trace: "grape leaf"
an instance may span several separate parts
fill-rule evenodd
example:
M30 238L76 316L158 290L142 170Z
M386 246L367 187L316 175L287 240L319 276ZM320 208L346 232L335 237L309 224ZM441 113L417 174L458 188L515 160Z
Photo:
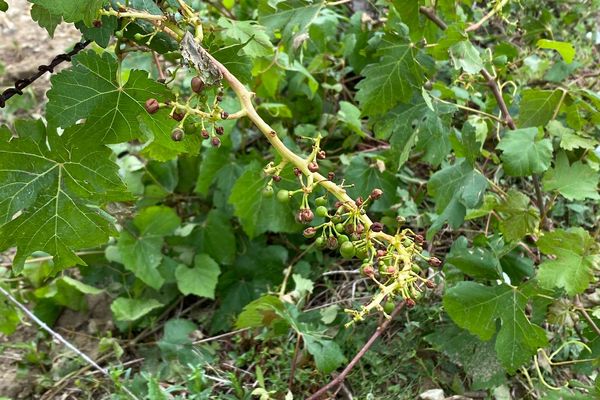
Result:
M485 191L487 187L487 181L485 177L475 170L463 159L453 165L442 169L431 176L427 186L429 194L434 198L436 205L436 211L439 215L431 226L427 234L430 239L441 227L445 221L448 221L449 225L455 228L459 226L464 220L467 208L474 208L478 207L482 200Z
M556 190L568 200L600 199L598 192L598 183L599 177L598 173L588 166L579 161L577 161L570 165L566 153L560 152L556 159L554 168L549 169L544 175L543 180L543 184L544 190L549 191Z
M546 346L548 342L544 330L538 326L531 324L524 311L528 301L527 291L521 287L515 288L504 284L492 287L473 282L461 282L446 291L443 300L445 309L455 323L485 341L490 340L496 333L497 319L501 320L501 326L497 333L495 347L498 358L503 366L509 373L513 373L536 353L538 348Z
M230 265L234 262L236 253L236 239L232 227L230 217L222 211L218 209L213 209L208 214L205 221L202 223L202 227L200 239L200 251L206 253L216 260L220 264Z
M260 16L259 17L259 23L265 26L273 35L276 31L280 31L280 36L289 52L298 47L294 41L294 39L303 37L303 35L324 6L325 2L312 2L301 0L292 0L283 2L275 2L274 7L270 3L265 7L259 7Z
M215 290L220 272L218 264L207 254L198 254L194 260L194 265L191 269L182 263L176 269L175 274L177 281L177 285L180 291L185 295L193 294L202 297L214 299L215 294Z
M552 155L552 142L548 139L536 139L538 132L537 128L525 128L507 132L497 146L497 148L503 151L501 158L503 162L503 167L507 175L519 177L528 176L546 171L550 166Z
M116 60L108 52L99 55L92 51L88 51L79 54L73 58L73 66L52 77L52 88L48 93L47 117L50 125L64 128L72 125L81 119L87 119L81 134L85 136L86 140L107 143L121 143L141 137L137 116L141 113L147 113L143 105L148 98L155 98L160 101L166 100L169 95L165 86L151 80L147 76L147 72L139 70L131 70L127 82L123 82Z
M409 104L402 104L389 111L383 118L377 122L375 128L378 138L389 139L392 147L399 155L398 167L402 166L408 159L409 155L414 147L418 151L424 151L423 160L435 166L440 164L450 151L451 147L449 136L452 115L456 109L454 106L435 102L433 111L423 100Z
M549 90L527 89L523 91L523 97L521 101L520 106L518 122L518 126L522 128L532 127L545 126L547 122L551 120L555 111L559 104L563 93L561 90Z
M564 126L560 121L554 120L547 123L546 128L550 135L560 138L560 148L571 151L577 148L592 149L595 147L596 143L593 139L581 135L575 132L574 130Z
M558 41L545 39L539 39L536 44L538 48L556 50L561 56L565 62L569 64L573 61L575 54L575 48L571 43L567 42Z
M307 334L303 334L302 336L307 348L308 352L314 357L316 366L318 370L325 374L329 374L330 373L342 365L346 360L341 349L338 344L331 340L323 339L319 337Z
M95 26L87 27L84 22L79 22L75 25L82 33L87 40L91 40L103 48L107 47L113 34L118 26L118 21L116 17L103 15L100 21L100 26Z
M0 301L0 333L6 335L10 335L15 332L19 325L20 321L19 317L14 307L10 304L3 297Z
M376 163L369 164L366 157L356 156L352 159L346 171L345 176L348 181L352 182L354 186L347 189L349 195L354 198L361 196L365 198L376 188L382 189L385 195L369 208L374 211L384 211L389 209L395 203L396 197L396 179L394 175L388 171L380 171L377 167Z
M104 0L79 0L75 1L71 0L28 0L31 2L45 8L53 15L60 16L67 22L73 22L84 21L89 26L97 15L100 9L106 1Z
M109 202L130 199L118 174L118 167L110 161L111 151L97 142L71 140L83 127L77 126L69 129L60 136L53 132L48 132L41 121L14 125L20 137L10 140L12 134L5 128L0 128L0 250L14 245L19 249L14 260L14 271L20 272L27 257L35 251L43 251L53 256L55 267L60 269L76 264L86 265L76 254L74 250L98 246L107 242L110 235L115 234L112 218L99 208Z
M134 299L119 297L111 305L111 310L116 320L121 321L134 321L146 315L152 311L163 306L160 302L155 299L148 299L136 298Z
M163 206L151 206L140 211L133 220L133 227L122 231L118 243L118 247L124 267L133 272L137 278L153 288L159 289L165 280L157 269L163 259L162 248L165 236L172 234L181 222L174 209Z
M295 221L289 205L281 204L276 200L276 196L268 197L263 196L262 192L266 183L263 177L261 166L255 162L250 164L242 176L239 177L232 189L229 201L234 207L235 211L235 215L239 218L244 230L251 238L267 231L276 232L293 232L297 231L298 225Z
M265 57L273 54L273 46L266 32L264 27L252 21L238 21L221 17L217 23L223 30L223 34L226 39L231 39L239 44L243 43L247 43L242 50L245 54L251 57Z
M550 289L556 287L564 288L567 293L572 296L586 290L593 278L593 268L598 268L600 261L597 245L589 233L582 228L577 227L566 230L561 229L544 234L537 242L540 251L547 255L554 255L557 259L547 260L540 265L537 277L542 287Z
M39 26L47 30L48 34L53 37L56 28L62 21L62 17L59 15L55 15L51 13L45 8L37 4L34 4L31 9L31 16L34 21L38 22Z
M163 109L158 111L155 115L151 115L145 112L141 113L138 117L140 128L148 138L152 138L152 141L147 144L143 151L143 154L154 160L163 161L174 159L181 154L198 154L200 147L200 135L195 132L185 134L184 138L180 141L174 141L171 137L173 129L178 126L178 122L169 117L170 110Z
M494 208L502 214L503 218L500 223L500 230L507 241L516 241L528 234L534 232L538 225L540 220L539 213L536 208L530 205L530 200L526 195L516 190L512 189L507 192L507 197Z
M461 69L470 74L476 74L483 69L483 62L478 51L469 40L463 40L451 46L449 49L450 54L454 64L455 69Z
M499 261L495 254L488 249L480 247L468 248L468 241L463 235L453 243L450 251L445 260L447 264L451 264L465 273L473 277L478 277L490 279L499 279L501 276L501 269Z
M375 116L386 112L400 102L406 103L411 99L414 92L424 81L424 69L417 60L417 50L412 44L398 37L387 35L382 41L377 53L383 56L377 63L367 65L361 73L365 77L355 86L358 90L356 97L365 115Z

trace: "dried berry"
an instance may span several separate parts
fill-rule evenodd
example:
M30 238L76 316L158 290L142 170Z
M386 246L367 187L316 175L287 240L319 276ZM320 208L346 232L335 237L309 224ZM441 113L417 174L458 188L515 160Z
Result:
M204 139L208 139L210 136L209 132L205 129L202 129L201 134L201 135Z
M221 119L225 120L228 119L229 115L229 113L225 111L222 111L221 114Z
M272 177L273 181L278 182L280 182L282 179L282 177L278 175L275 175Z
M428 288L431 289L435 288L435 286L436 286L434 282L430 280L427 280L425 283Z
M356 205L359 207L361 207L363 205L364 201L362 197L360 195L355 201Z
M370 195L370 198L374 200L377 200L382 197L383 193L383 192L381 189L377 188L374 189L373 189Z
M312 162L308 164L308 167L309 171L313 172L317 172L319 169L318 163Z
M212 146L216 148L220 147L221 143L221 140L217 137L213 137L211 140L211 142Z
M406 306L409 308L413 308L416 304L416 303L413 299L409 298L408 297L405 301Z
M416 242L419 245L423 245L424 241L424 237L422 235L418 234L414 237L415 244Z
M293 169L294 175L298 177L302 175L302 173L300 169L296 167Z
M374 222L371 227L371 230L374 232L382 232L384 227L382 223L378 222Z
M335 177L335 173L333 172L328 172L327 178L329 181L333 181L333 180Z
M217 102L221 102L223 99L224 98L220 95L219 94L216 98Z
M180 128L175 128L171 133L171 139L176 142L183 140L185 134L183 130Z
M214 128L216 129L215 130L216 134L221 135L225 134L224 133L224 128L222 126L218 126Z
M100 20L94 20L93 22L93 26L96 28L98 28L102 27L102 21Z
M429 265L436 268L441 266L442 265L442 261L436 257L431 257L428 261Z
M203 80L199 77L194 77L193 79L192 77L191 86L193 92L198 93L202 92L205 86L205 84Z
M314 215L312 211L307 208L303 208L305 209L300 209L297 215L297 221L301 223L306 224L310 223L314 219Z
M160 106L157 100L153 98L149 98L145 103L145 107L146 111L150 114L154 114L155 113L159 110Z
M385 250L379 249L378 251L377 249L376 256L379 258L383 257L387 255L387 251Z
M323 150L321 150L317 152L317 159L321 159L322 160L326 158L326 152Z
M307 227L303 232L304 237L309 238L313 237L317 232L317 229L313 227Z
M386 267L386 272L391 275L395 274L397 272L397 268L395 266L391 265L390 265Z
M360 224L362 223L357 223L355 227L354 228L354 232L360 235L364 232L364 225Z
M327 239L326 247L331 250L335 250L338 246L338 239L334 236L329 236Z
M370 277L374 276L375 270L372 264L363 264L360 269L360 271L363 276Z
M174 111L171 116L174 120L178 121L182 121L185 115L185 114Z

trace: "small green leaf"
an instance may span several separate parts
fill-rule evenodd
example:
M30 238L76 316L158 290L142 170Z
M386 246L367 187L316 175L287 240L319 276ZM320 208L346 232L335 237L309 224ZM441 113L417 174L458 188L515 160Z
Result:
M15 332L19 324L20 320L18 315L15 309L4 298L0 298L0 333L6 335L10 335Z
M62 16L58 15L51 14L47 9L43 7L38 4L34 4L31 9L31 18L38 23L39 26L47 30L48 34L53 37L56 28L62 21Z
M136 277L155 289L159 289L165 281L158 268L163 258L162 249L165 236L171 235L180 224L180 220L173 208L162 206L152 206L144 209L137 214L133 221L133 225L137 228L137 232L123 231L119 239L118 246L122 261L126 269L132 271Z
M252 238L266 231L279 232L296 232L298 225L294 220L292 211L288 205L282 204L276 200L276 196L268 197L263 196L262 192L265 186L266 182L263 177L262 168L258 163L254 162L248 166L243 175L239 177L232 189L229 203L233 205L235 209L235 215L239 218L246 233Z
M496 333L497 320L500 320L501 326L497 333L495 347L498 358L509 373L514 373L519 367L528 362L538 349L547 345L548 341L544 330L538 326L531 324L526 315L525 310L528 298L520 288L514 288L505 284L491 287L472 282L461 282L446 291L443 301L445 309L456 324L474 334L484 341L490 340Z
M545 49L550 49L558 51L561 56L565 62L569 64L573 61L575 54L575 48L571 43L567 42L558 41L545 39L540 39L536 44L538 48Z
M236 325L236 329L266 327L270 326L274 320L280 319L281 317L277 315L276 310L283 310L284 306L279 297L271 295L265 295L247 304L237 318Z
M538 226L540 218L538 210L534 207L530 205L530 199L522 193L514 189L510 189L507 194L507 198L501 202L495 207L496 211L500 212L503 218L500 223L500 230L507 241L515 241L519 240L528 234L533 233Z
M177 281L177 285L180 291L185 295L193 294L202 297L214 299L215 289L218 281L218 277L221 272L217 263L207 254L198 254L194 260L194 265L191 269L185 265L181 264L177 267L175 274Z
M38 5L48 10L51 14L62 17L67 22L73 22L84 21L89 26L97 15L98 11L104 4L106 0L79 0L75 1L71 0L29 0L30 2Z
M88 40L92 40L101 47L106 48L110 42L113 34L117 28L118 24L118 19L114 16L109 16L103 15L100 21L101 23L99 27L93 26L89 27L84 24L86 23L80 22L75 25L82 33L84 37Z
M570 151L578 148L589 149L593 149L596 145L596 141L593 139L582 135L569 128L565 127L560 121L552 120L545 126L550 135L556 137L560 138L560 148Z
M455 228L459 226L463 223L468 208L475 208L480 205L487 186L487 180L482 174L475 170L463 159L451 166L441 169L431 176L427 186L429 194L434 198L436 205L436 211L439 215L430 228L427 235L430 239L441 227L447 220L449 225Z
M600 199L598 192L598 188L599 174L590 167L582 163L582 161L577 161L570 165L566 153L560 152L556 159L554 168L549 169L544 175L543 180L543 184L544 190L549 191L556 190L568 200Z
M331 340L322 339L311 335L303 335L303 340L305 341L308 352L314 357L317 369L323 373L328 374L332 372L342 365L346 360L338 344Z
M463 272L473 277L478 277L492 279L499 279L501 276L501 270L499 260L490 250L479 247L468 248L468 241L463 235L453 243L450 252L446 257L446 263L455 266Z
M222 17L216 22L223 30L224 37L228 40L234 41L240 44L247 43L241 50L250 57L265 57L273 54L273 46L266 32L264 27L253 21L239 21Z
M340 109L337 114L338 119L344 123L349 129L360 136L364 136L364 132L362 130L361 111L355 106L351 103L344 101L339 102Z
M483 62L478 51L469 40L463 40L451 46L449 49L450 54L454 64L455 69L461 69L470 74L475 74L480 72L483 68Z
M497 146L503 152L501 156L503 163L503 167L507 175L520 177L529 176L546 171L550 166L552 155L552 142L548 139L537 139L538 132L537 128L525 128L507 132Z
M537 277L542 287L550 289L556 287L564 288L568 295L572 296L585 291L593 279L593 269L599 267L600 257L595 240L583 228L572 228L568 230L559 229L553 232L547 233L538 240L537 245L544 254L557 256L555 259L545 261L540 265Z
M355 86L358 90L356 97L365 115L379 115L384 113L400 102L405 103L409 101L416 89L420 87L424 80L424 73L423 68L416 58L418 53L413 45L393 36L389 35L383 39L378 51L382 56L379 62L369 65L363 69L362 74L364 78Z
M119 297L111 305L111 309L116 320L121 321L134 321L146 315L152 311L163 306L164 305L154 299L144 299L140 298L134 299Z

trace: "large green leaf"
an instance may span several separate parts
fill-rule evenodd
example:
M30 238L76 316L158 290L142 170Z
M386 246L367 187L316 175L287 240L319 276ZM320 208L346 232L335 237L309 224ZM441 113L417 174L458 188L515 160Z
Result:
M403 39L392 35L387 35L379 45L378 52L382 57L379 61L365 67L361 73L365 77L355 86L358 90L356 97L365 115L376 115L383 114L400 102L405 103L409 101L415 91L424 81L425 76L423 67L417 59L417 50L414 45Z
M556 190L568 200L600 199L598 192L598 186L599 174L590 167L584 164L579 160L570 165L566 153L561 152L556 159L554 168L549 169L544 175L543 180L543 184L544 190L549 191Z
M351 161L346 171L345 177L348 182L352 182L354 186L347 189L349 195L354 198L361 196L365 198L376 188L382 189L385 195L370 207L372 211L384 211L390 208L395 203L396 197L396 177L389 171L380 171L375 163L369 163L366 157L355 156Z
M452 45L449 49L450 54L456 69L461 69L470 74L475 74L480 72L483 68L483 62L478 51L469 40L464 40Z
M548 139L537 139L538 132L537 128L525 128L507 132L497 146L503 152L501 156L503 163L503 168L508 175L520 177L529 176L546 171L550 166L552 155L552 142Z
M98 54L92 51L86 51L74 57L72 67L52 77L52 88L48 93L47 117L50 125L64 128L72 125L81 119L86 119L86 123L80 134L88 141L95 141L103 143L118 143L140 138L142 134L137 117L141 113L147 113L144 108L144 102L152 97L164 102L169 96L165 86L149 79L146 71L134 70L129 73L129 78L124 83L116 60L108 53Z
M172 234L180 224L180 219L172 208L161 206L151 206L140 211L133 220L133 227L122 232L118 243L118 247L124 266L135 274L137 278L153 288L159 289L165 280L157 269L163 259L162 248L165 236Z
M34 4L31 9L31 18L39 24L42 28L46 29L51 38L53 36L56 28L62 21L61 15L53 15L50 11L43 7L38 4Z
M523 97L521 101L520 106L518 122L518 126L522 128L545 126L547 122L551 120L560 102L562 95L562 91L558 90L550 90L528 89L523 91Z
M487 180L482 174L475 170L463 159L451 166L442 169L431 176L427 186L429 194L434 198L436 205L436 212L440 214L431 226L427 234L428 237L433 236L441 227L445 221L448 221L449 225L455 228L459 226L463 223L467 208L474 208L478 207L482 200L485 191L487 187Z
M538 326L531 323L524 312L529 298L524 290L503 284L498 286L486 286L473 282L460 282L445 293L443 301L445 309L456 324L474 334L484 341L492 339L496 333L495 349L499 360L509 373L513 373L536 353L538 348L545 347L548 343L544 330ZM497 323L500 319L500 328L497 332Z
M540 266L537 278L542 286L546 288L561 287L571 296L582 292L586 290L593 278L593 269L598 267L600 260L600 255L597 244L587 231L581 228L572 228L568 230L560 229L553 232L547 233L538 240L537 245L544 254L556 256L556 258L543 262Z
M115 319L119 321L134 321L146 315L152 311L163 306L160 302L155 299L150 299L136 298L134 299L119 297L111 304L111 310L113 313Z
M77 264L86 265L73 251L98 246L106 243L110 235L115 235L113 220L99 208L111 201L125 200L129 197L118 174L118 167L110 161L111 151L97 142L89 140L71 140L81 132L82 126L69 129L60 136L53 132L47 132L42 122L31 122L15 125L20 137L11 139L11 133L5 128L0 128L0 250L14 245L19 249L14 260L14 268L18 272L22 269L25 259L35 251L43 251L53 256L56 268L63 268Z
M191 269L182 264L178 266L175 273L179 290L185 295L193 294L202 297L214 299L215 290L220 273L220 269L217 263L207 254L198 254L194 260L194 265Z
M539 39L536 44L538 48L555 50L559 53L566 63L570 64L573 60L575 55L575 49L572 43L553 40L543 39Z
M200 237L201 247L200 251L208 254L220 264L230 265L234 262L236 254L236 238L232 229L232 225L230 216L226 214L221 210L217 209L213 209L208 214L205 221L201 224L201 235Z

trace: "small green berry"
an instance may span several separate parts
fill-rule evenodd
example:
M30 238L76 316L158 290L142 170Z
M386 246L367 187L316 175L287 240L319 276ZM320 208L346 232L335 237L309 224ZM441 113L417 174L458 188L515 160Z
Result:
M316 215L323 218L328 216L328 211L326 207L324 206L318 206L315 211Z
M327 206L328 204L327 198L325 196L321 196L321 197L316 198L315 202L317 206Z
M322 249L324 248L326 243L325 242L325 238L322 236L319 237L314 241L315 245L318 249Z
M290 199L290 195L289 191L285 190L279 190L277 194L277 200L282 203L289 203Z
M383 309L386 314L391 314L393 311L395 307L395 303L391 301L388 301L384 304Z
M349 241L350 240L348 236L343 234L341 234L337 236L339 243L342 244Z
M262 195L267 198L273 197L274 193L274 190L272 186L266 186L263 190Z
M140 41L144 39L144 36L140 33L136 33L134 36L134 40L139 41Z
M356 249L353 243L349 241L343 243L340 247L340 254L341 254L343 258L349 259L353 258L356 253Z

